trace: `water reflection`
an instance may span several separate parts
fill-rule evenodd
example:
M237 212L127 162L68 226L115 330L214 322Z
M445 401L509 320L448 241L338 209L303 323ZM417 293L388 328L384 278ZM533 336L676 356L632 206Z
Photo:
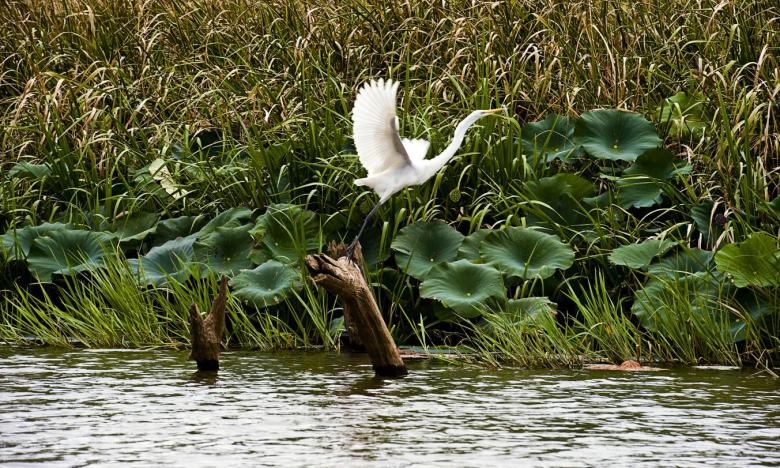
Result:
M442 466L487 465L507 466L526 465L741 465L780 464L780 381L733 370L692 369L650 373L614 374L609 372L498 370L444 365L434 362L410 362L410 375L404 379L373 378L370 364L361 356L318 353L276 354L224 352L220 373L193 372L193 365L182 352L26 349L0 348L0 458L4 463L54 466L99 465L243 466L247 465Z

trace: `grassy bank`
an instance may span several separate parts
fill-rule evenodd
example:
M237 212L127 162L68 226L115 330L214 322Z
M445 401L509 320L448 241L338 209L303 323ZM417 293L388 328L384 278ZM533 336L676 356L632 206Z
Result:
M232 284L230 343L263 348L337 345L340 331L337 303L299 276L270 296L244 290L275 275L302 274L301 257L333 240L350 239L376 198L351 182L364 174L352 147L349 115L357 87L371 78L384 77L401 81L399 112L402 135L430 139L434 154L446 145L458 120L474 109L505 106L508 118L480 121L454 160L429 184L402 192L382 208L365 241L370 278L391 330L400 343L464 345L491 362L513 361L531 365L570 364L582 358L619 361L630 358L731 363L776 363L780 344L779 212L780 152L778 35L780 10L770 1L720 3L668 0L657 2L454 2L446 5L415 2L378 8L355 1L308 5L301 2L179 2L59 1L43 7L36 2L3 0L8 19L0 27L0 233L5 232L0 272L0 338L10 340L31 336L62 345L72 338L91 346L175 344L186 340L186 309L193 300L204 306L215 290L216 272L201 271L200 260L217 256L234 278L241 269L267 268ZM528 227L555 237L574 254L572 264L538 276L501 271L505 298L487 309L460 311L420 292L429 272L415 273L404 261L403 231L442 222L462 237L455 252L481 240L479 230L506 231ZM553 114L581 123L593 109L629 110L647 118L673 158L661 176L655 165L645 172L637 161L602 159L579 149L558 158L527 143L536 123ZM77 272L46 265L47 252L77 238L102 246L94 251L93 266ZM62 223L61 229L106 233L107 238L36 231L25 250L14 233L46 223ZM149 257L164 254L186 262L154 273ZM252 244L235 256L214 253L247 242ZM490 264L478 255L457 254L476 265ZM636 244L642 261L618 249ZM191 236L192 243L167 244Z

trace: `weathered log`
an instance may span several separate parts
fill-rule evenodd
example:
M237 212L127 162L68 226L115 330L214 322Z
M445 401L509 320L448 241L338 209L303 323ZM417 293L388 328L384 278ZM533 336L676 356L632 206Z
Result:
M353 307L350 303L344 302L343 307L343 313L344 325L347 332L347 340L348 348L353 351L367 351L362 342L356 320L354 317L356 313L352 308ZM331 258L340 258L346 256L346 245L343 243L338 243L331 241L328 247L328 253ZM364 262L362 254L362 246L358 243L354 251L354 261L365 278L365 273L362 268Z
M228 281L224 274L220 279L219 291L205 319L202 316L197 304L193 303L190 308L189 315L191 343L192 348L188 359L196 361L198 370L205 371L215 371L219 369L219 356L225 324L225 309L227 301L227 289Z
M368 353L377 376L399 377L407 374L406 367L383 319L375 299L361 270L355 263L344 255L336 260L325 254L317 255L308 255L305 260L308 269L315 283L323 287L330 292L339 296L343 303L345 312L349 308L351 321L355 324L361 341Z

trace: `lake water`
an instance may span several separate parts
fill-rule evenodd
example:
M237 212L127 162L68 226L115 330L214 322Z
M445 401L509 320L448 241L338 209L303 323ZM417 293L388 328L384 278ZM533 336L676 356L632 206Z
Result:
M183 351L70 350L0 347L0 462L7 465L76 466L94 465L243 466L624 466L736 466L780 464L780 381L753 371L691 369L633 373L575 370L497 370L449 365L428 361L410 362L410 375L405 379L385 380L374 378L366 357L342 354L225 352L218 376L197 374Z

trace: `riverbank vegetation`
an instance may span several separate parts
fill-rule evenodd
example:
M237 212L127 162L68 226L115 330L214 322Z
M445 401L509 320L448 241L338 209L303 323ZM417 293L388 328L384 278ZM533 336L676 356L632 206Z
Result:
M330 240L349 241L374 203L374 194L351 183L364 174L351 144L350 112L357 86L374 77L401 81L399 112L402 135L430 139L433 153L446 146L456 122L472 110L504 106L508 117L479 121L456 157L430 183L400 193L384 206L362 239L366 271L391 332L399 344L454 347L493 364L576 365L587 359L776 365L780 346L780 121L779 10L773 2L721 2L673 0L658 2L409 2L375 7L355 1L313 5L294 0L274 2L138 2L62 0L48 7L26 0L5 0L6 20L0 27L0 230L3 234L0 258L0 340L95 346L175 346L187 341L187 311L192 301L207 309L222 273L231 276L227 334L229 345L265 349L312 347L338 348L343 327L337 301L312 285L302 264L305 254L324 250Z

